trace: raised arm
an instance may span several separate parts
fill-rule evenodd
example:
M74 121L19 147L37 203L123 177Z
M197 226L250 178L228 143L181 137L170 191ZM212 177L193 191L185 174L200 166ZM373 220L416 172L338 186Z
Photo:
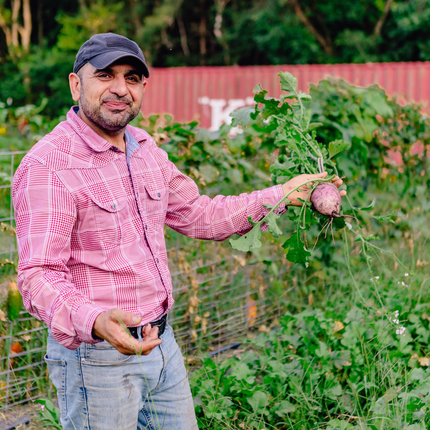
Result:
M278 185L248 194L241 194L237 196L226 196L218 195L212 199L207 196L199 194L198 188L194 181L179 171L169 160L168 163L171 174L169 185L169 199L166 224L173 229L187 236L202 239L207 239L221 241L236 233L244 234L252 228L249 218L255 223L267 214L268 210L264 205L274 205L284 196L282 185Z

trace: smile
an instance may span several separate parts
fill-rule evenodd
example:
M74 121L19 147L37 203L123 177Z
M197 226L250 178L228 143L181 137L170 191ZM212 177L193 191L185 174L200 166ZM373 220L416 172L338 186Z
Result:
M107 101L103 103L107 107L112 110L123 110L130 106L129 105L129 104L124 102L112 101Z

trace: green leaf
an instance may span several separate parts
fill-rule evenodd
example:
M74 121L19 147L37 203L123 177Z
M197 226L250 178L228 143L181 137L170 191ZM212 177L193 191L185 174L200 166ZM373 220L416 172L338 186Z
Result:
M253 94L257 94L263 91L263 90L260 83L256 85L253 90Z
M305 247L304 243L301 241L300 236L298 230L282 245L284 249L288 249L286 258L291 262L301 264L308 268L308 258L311 254Z
M295 168L297 164L296 162L289 159L282 155L270 166L270 171L272 172L278 170L282 172L283 173L291 173L291 169Z
M256 103L264 104L264 108L260 112L262 118L267 119L271 116L279 113L280 109L279 105L281 100L275 98L267 97L268 92L266 90L262 90L255 94L254 99Z
M262 391L256 391L251 398L247 399L252 408L255 413L256 413L260 410L265 408L268 402L268 398L267 394Z
M273 212L271 212L264 217L264 222L268 224L268 229L271 234L275 237L279 237L282 233L282 231L277 224L277 219L281 217Z
M297 98L301 100L311 100L311 96L308 94L301 91L300 90L297 94Z
M205 142L206 143L210 142L211 138L210 134L208 130L204 128L199 128L197 133L195 134L195 138L196 142L201 141Z
M291 74L287 72L279 72L278 75L280 78L281 89L289 93L294 96L297 95L297 78L296 78Z
M238 363L237 365L232 368L231 375L236 379L240 381L244 381L248 383L249 384L253 384L255 381L255 377L256 376L252 375L252 370L244 363Z
M333 217L332 225L333 229L338 230L340 230L346 227L346 222L344 217L335 217L334 219Z
M352 366L351 353L348 349L343 351L333 351L331 354L332 359L334 364L337 369L341 369L344 367Z
M288 401L287 400L283 400L282 402L281 400L279 407L275 412L278 416L282 418L283 417L290 413L294 412L295 411L297 407L292 404Z
M262 235L261 228L262 221L256 223L252 229L252 230L237 239L230 239L229 242L231 246L235 249L240 251L247 252L255 248L259 248L262 246L261 239ZM253 221L249 220L251 223Z
M337 419L333 419L335 420L331 420L328 422L328 426L326 430L344 430L351 429L355 428L351 424L346 421L339 420Z
M378 215L380 216L375 215L371 216L375 219L376 219L381 222L386 222L395 224L395 219L397 216L396 211L395 213L394 211L389 214L385 215Z
M328 347L326 343L318 340L319 348L315 350L315 354L319 357L322 358L326 358L330 356L330 351L329 353Z
M324 124L322 123L319 122L315 123L311 123L308 128L309 132L310 131L322 126Z
M330 158L339 153L350 147L349 143L343 140L336 140L329 143L329 152Z
M245 107L238 109L229 114L231 118L232 117L233 118L232 123L233 126L237 126L240 125L244 127L251 123L253 121L250 115L254 113L255 113L255 109L252 107Z
M367 103L371 109L372 113L374 112L385 118L391 118L394 116L393 111L387 102L386 96L380 91L368 88L365 94L365 99Z

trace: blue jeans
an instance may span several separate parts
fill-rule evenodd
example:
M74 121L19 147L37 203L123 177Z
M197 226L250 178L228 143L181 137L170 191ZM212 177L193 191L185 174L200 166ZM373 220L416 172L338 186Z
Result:
M171 328L168 324L161 338L163 342L146 356L128 356L120 353L106 341L93 345L83 343L77 350L73 351L62 346L49 335L45 361L47 362L50 378L57 390L62 426L66 430L198 430L187 374L182 355L176 342Z

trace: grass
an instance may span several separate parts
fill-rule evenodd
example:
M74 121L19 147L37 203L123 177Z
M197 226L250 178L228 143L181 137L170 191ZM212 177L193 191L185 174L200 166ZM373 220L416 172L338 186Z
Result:
M430 289L430 266L429 233L421 227L430 222L427 201L407 197L398 203L394 225L383 225L378 232L379 240L371 242L382 248L391 247L400 259L362 246L349 235L342 241L338 236L329 264L321 264L322 258L305 271L297 267L290 268L290 276L297 276L299 280L288 295L285 307L288 311L277 321L272 330L256 333L256 337L244 342L235 357L200 358L201 367L192 375L192 385L201 428L210 430L233 429L315 429L424 430L430 421ZM379 199L378 209L392 206L392 201Z

